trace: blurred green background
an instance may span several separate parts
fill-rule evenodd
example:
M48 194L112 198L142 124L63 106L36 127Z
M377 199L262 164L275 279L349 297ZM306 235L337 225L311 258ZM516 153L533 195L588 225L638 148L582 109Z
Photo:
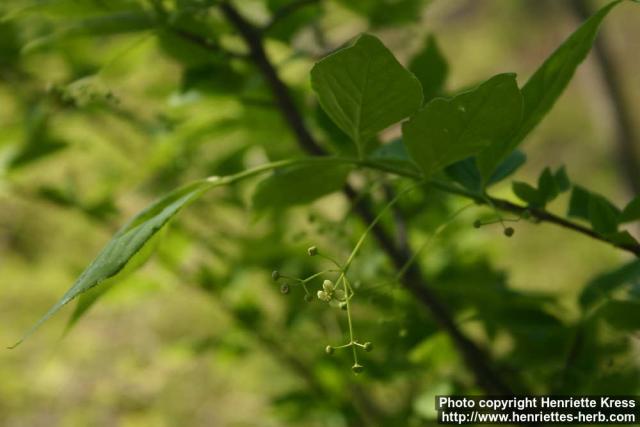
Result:
M156 253L144 267L120 281L63 337L71 305L17 349L0 351L0 426L266 426L427 425L434 419L433 395L457 392L479 392L446 336L438 332L428 314L408 296L390 286L377 293L375 285L387 283L394 274L375 244L368 242L353 268L364 289L355 316L357 333L372 340L377 349L365 358L368 374L352 376L348 354L327 358L323 348L344 341L344 318L316 303L306 304L297 288L284 297L270 278L273 268L299 277L317 271L319 263L306 257L306 248L313 244L343 259L364 229L339 193L305 206L266 214L250 209L254 181L212 192L185 211L163 236ZM57 300L122 223L156 197L194 178L235 172L266 161L301 154L258 72L240 56L216 55L131 11L154 17L153 1L11 0L0 5L0 343L11 345ZM489 347L505 370L520 374L534 392L556 391L639 394L637 336L597 326L592 337L598 355L572 371L563 366L573 327L579 319L578 294L593 277L634 260L631 256L587 237L546 224L518 223L513 239L504 239L497 226L476 230L469 224L489 211L477 206L467 210L418 258L428 277L446 295L466 332ZM266 34L266 47L281 76L292 89L315 133L327 139L309 83L309 70L316 60L366 30L379 36L402 63L407 63L433 33L450 67L445 89L450 93L502 72L517 71L521 85L581 20L569 1L455 0L339 1L322 0L308 5L278 23ZM544 166L566 166L573 181L606 195L621 207L634 195L617 156L616 114L594 54L590 55L550 114L523 146L529 160L516 179L533 183ZM640 112L640 7L627 1L612 12L600 32L633 118ZM233 29L207 1L164 1L171 25L197 32L234 53L245 48ZM410 241L417 247L463 201L428 192L410 197L403 205L411 213ZM264 23L288 1L238 1L238 9L255 23ZM535 302L529 319L521 309L490 321L478 314L483 308L499 312L510 298ZM492 194L517 201L507 180L493 189ZM560 197L548 209L563 215L568 201ZM390 140L399 133L391 128L381 139ZM563 372L576 381L561 384ZM85 21L106 15L111 21ZM638 237L638 227L627 229Z

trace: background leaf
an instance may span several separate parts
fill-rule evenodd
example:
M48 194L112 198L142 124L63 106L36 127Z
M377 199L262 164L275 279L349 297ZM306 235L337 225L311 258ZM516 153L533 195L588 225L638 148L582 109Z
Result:
M448 65L444 57L439 48L434 35L430 34L426 40L424 48L413 57L409 65L409 69L418 79L422 85L424 101L425 103L442 93L448 72Z
M636 281L640 278L640 261L631 261L616 269L599 275L593 278L584 288L581 293L579 300L583 309L588 309L604 299L609 298L612 293L616 291L624 285Z

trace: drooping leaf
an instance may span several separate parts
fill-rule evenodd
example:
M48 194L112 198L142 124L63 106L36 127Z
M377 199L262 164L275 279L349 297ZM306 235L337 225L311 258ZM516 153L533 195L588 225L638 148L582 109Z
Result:
M442 93L444 84L448 73L448 65L439 48L434 35L428 35L424 48L412 59L409 65L409 69L417 77L421 84L423 90L424 102L427 102Z
M584 288L579 299L581 306L585 309L592 307L597 303L609 297L614 292L624 285L640 279L640 261L632 261L616 269L600 275L592 279Z
M12 348L18 345L34 332L65 305L84 292L114 277L123 271L131 260L138 254L154 235L160 230L185 206L196 199L205 191L213 186L217 185L218 180L202 180L188 185L172 192L154 203L134 217L129 223L119 230L63 296Z
M591 48L601 23L614 6L618 4L623 0L616 0L603 7L585 22L558 47L532 76L522 89L524 108L522 123L517 132L510 138L502 140L479 155L479 166L484 177L488 177L502 160L521 143L551 109L566 87L573 76L577 67L584 60Z
M311 83L321 105L327 114L336 124L343 131L354 141L361 154L365 152L365 145L380 131L408 116L418 109L422 102L422 89L418 80L399 63L388 49L374 36L364 34L357 39L353 45L335 52L317 63L311 71Z
M126 264L122 270L114 276L101 282L99 286L95 286L80 294L75 308L68 321L66 327L67 333L78 322L99 299L116 285L138 269L147 262L154 252L166 228L162 228L160 232L155 233L131 259Z
M522 99L516 83L514 74L501 74L493 77L474 89L450 99L437 98L430 102L402 126L404 142L413 159L421 168L426 177L430 176L446 166L476 154L490 145L511 135L517 128L521 119Z
M340 164L311 164L309 165L298 166L278 171L261 181L258 185L252 199L253 208L259 212L269 210L281 210L296 205L309 203L323 196L340 190L345 183L351 166Z
M640 196L636 196L632 201L631 200L623 210L620 219L621 223L631 222L635 221L640 220Z

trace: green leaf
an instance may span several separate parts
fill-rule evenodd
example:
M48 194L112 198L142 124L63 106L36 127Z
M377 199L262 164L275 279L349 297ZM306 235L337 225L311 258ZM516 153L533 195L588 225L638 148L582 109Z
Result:
M614 205L605 198L597 194L591 193L589 198L588 209L589 217L593 230L601 234L617 233L618 223L619 225L620 212Z
M590 281L585 287L581 293L579 301L584 310L592 307L599 302L609 297L614 292L619 289L624 285L640 279L640 260L635 260L628 263L616 269L597 276Z
M580 186L574 186L571 194L567 216L576 217L584 220L589 221L589 208L590 192L582 187Z
M295 205L306 204L326 195L340 190L345 183L351 167L343 164L312 164L293 167L276 172L259 183L253 196L252 204L254 209L258 211L273 210L281 210Z
M601 307L596 315L597 316L602 318L613 327L622 331L634 331L640 329L640 302L634 301L612 300Z
M356 1L350 0L337 0L340 4L346 7L368 19L373 28L397 26L410 23L419 20L425 0L360 0Z
M538 182L538 192L543 201L543 205L551 201L556 198L559 192L554 176L551 172L550 168L546 167L543 171L539 177Z
M544 198L537 189L530 185L524 182L514 181L512 184L512 189L515 195L532 206L539 207L544 206Z
M640 220L640 196L638 196L629 202L622 212L620 219L622 223L635 221Z
M57 41L68 38L88 36L104 36L122 34L147 30L152 28L155 24L153 17L148 13L141 11L123 11L105 15L101 15L71 22L59 30L54 33L31 41L23 47L23 52L28 53L49 45Z
M365 34L357 39L354 45L337 51L315 64L311 72L311 83L321 105L327 114L336 124L343 131L354 141L360 153L365 153L365 144L380 131L408 116L417 110L422 102L422 89L418 80L400 64L392 54L376 37Z
M591 48L599 28L603 20L613 7L622 1L616 0L603 7L586 21L553 52L522 88L522 93L524 101L524 110L522 123L516 134L509 138L503 140L488 149L479 156L479 165L484 177L488 177L498 164L513 150L517 147L551 109L572 78L578 65L584 60Z
M555 173L554 178L557 188L560 193L568 191L571 187L571 183L569 178L567 174L565 166L561 166Z
M430 102L407 122L403 123L402 127L405 144L414 161L419 165L426 177L455 162L476 154L490 145L511 135L520 123L522 107L522 99L516 83L514 74L501 74L493 77L474 89L450 99L437 98Z
M73 326L78 322L99 299L115 286L147 262L149 258L153 255L158 244L167 229L162 227L161 231L154 234L135 255L133 255L122 270L114 276L101 282L99 286L95 286L79 295L77 304L67 323L65 332L70 331Z
M606 239L615 244L622 245L637 245L638 241L626 230L618 231L611 233L605 233L604 236Z
M449 166L445 170L448 176L471 191L478 193L482 193L482 178L476 164L475 158L470 157L461 161L455 163ZM490 178L486 186L489 186L498 183L512 174L526 162L526 156L521 150L516 150L502 162Z
M525 153L519 150L515 150L498 166L487 182L487 186L494 184L506 178L511 175L525 163L527 158Z
M78 278L72 286L63 296L12 348L18 345L34 332L65 305L81 294L114 277L123 271L131 261L155 235L159 231L185 206L198 198L202 193L216 184L217 180L201 180L176 190L152 204L134 217L130 222L117 232L111 240Z
M375 163L390 165L411 171L417 174L419 171L417 167L410 157L404 144L401 138L397 138L388 143L382 144L369 155L369 160Z
M422 85L424 100L426 102L441 94L443 90L444 85L448 72L448 64L440 51L435 38L433 35L428 35L425 46L411 61L409 65L409 69L418 79Z

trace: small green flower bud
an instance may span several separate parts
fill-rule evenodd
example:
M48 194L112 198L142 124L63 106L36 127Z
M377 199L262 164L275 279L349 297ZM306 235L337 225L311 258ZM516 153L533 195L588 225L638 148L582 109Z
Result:
M478 229L479 228L482 226L482 222L479 220L475 220L473 224L473 227Z
M310 246L307 251L309 256L313 256L317 255L318 251L317 247L315 246Z
M274 270L271 275L272 279L275 281L276 281L281 277L279 271L275 270Z
M372 351L373 349L373 344L370 342L366 342L364 345L364 350L368 352Z
M280 288L281 293L284 294L288 294L290 291L289 285L287 284L282 284Z
M340 302L339 307L342 310L346 311L347 309L347 303L345 302Z
M334 297L339 300L341 300L341 301L345 299L345 294L343 290L342 289L338 289L334 291Z
M504 235L508 237L510 237L514 235L515 230L512 227L508 227L504 229Z
M357 363L352 366L352 370L355 374L359 374L359 373L363 372L364 368L363 366Z
M327 355L331 355L333 354L335 350L332 346L328 345L325 348L325 352Z
M313 301L313 298L311 294L306 294L304 297L305 302L309 303Z
M322 286L325 292L330 293L334 291L334 285L332 281L330 280L324 280L323 284Z

